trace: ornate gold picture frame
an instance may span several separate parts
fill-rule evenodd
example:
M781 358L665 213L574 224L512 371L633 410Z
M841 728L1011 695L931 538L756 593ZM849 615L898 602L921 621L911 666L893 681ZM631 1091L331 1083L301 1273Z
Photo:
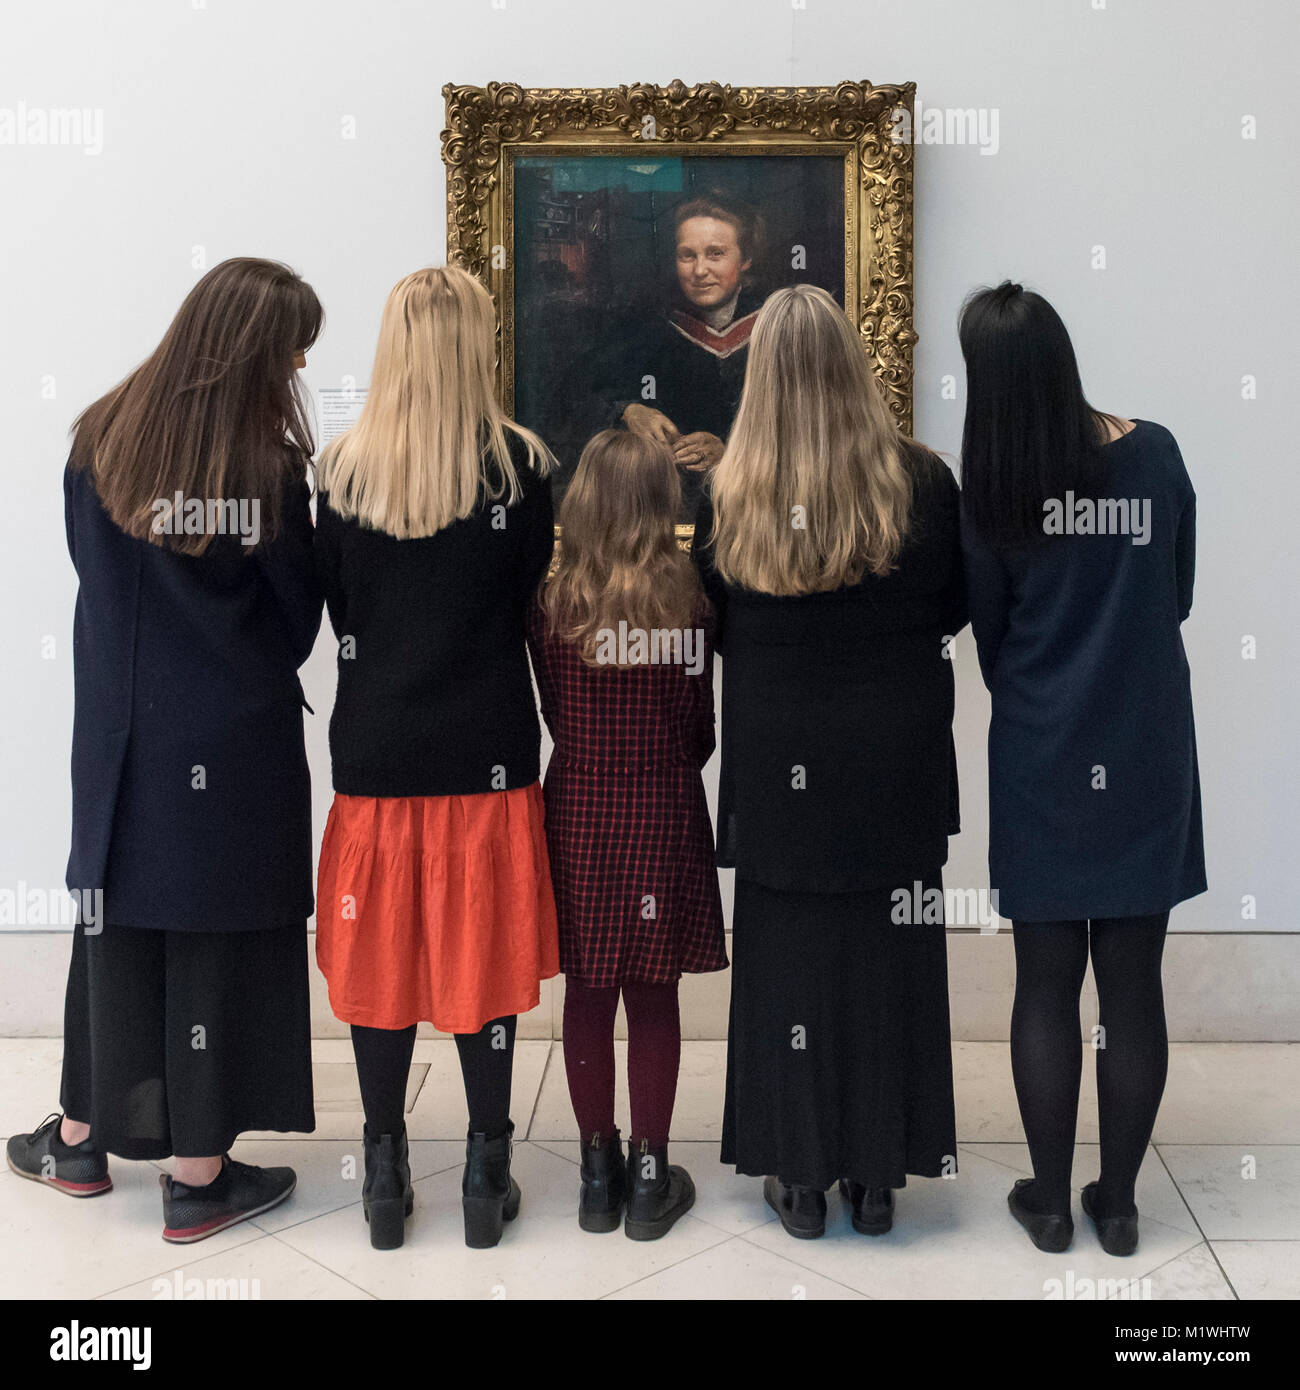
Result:
M836 293L858 328L899 428L911 433L913 376L913 145L899 133L909 130L916 84L878 86L850 80L831 87L755 88L675 81L668 85L636 84L609 88L531 89L508 83L442 88L447 110L441 150L447 173L447 259L481 278L498 306L500 333L498 384L503 409L548 438L573 416L586 434L610 423L594 405L584 417L557 373L619 306L642 293L628 267L646 265L646 284L663 275L650 262L681 233L683 202L698 210L701 192L726 183L790 233L791 208L811 221L808 236L822 267L800 272L797 261L809 248L781 244L765 263L795 266L786 279L812 279ZM684 318L714 360L725 354L728 344ZM551 426L535 418L543 401L560 401L564 411ZM752 287L750 306L776 286L770 276ZM594 343L591 356L599 364L611 357L607 347ZM560 313L556 305L578 304L577 318ZM617 236L643 238L620 249ZM680 430L706 427L686 418Z

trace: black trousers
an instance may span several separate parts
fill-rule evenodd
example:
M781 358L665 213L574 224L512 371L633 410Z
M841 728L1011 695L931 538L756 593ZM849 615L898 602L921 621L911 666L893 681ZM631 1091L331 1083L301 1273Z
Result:
M214 1156L226 1152L241 1132L252 1130L311 1132L315 1127L311 1067L306 923L281 928L230 932L171 931L106 924L98 934L75 928L66 995L61 1106L70 1119L88 1123L98 1149L129 1159Z

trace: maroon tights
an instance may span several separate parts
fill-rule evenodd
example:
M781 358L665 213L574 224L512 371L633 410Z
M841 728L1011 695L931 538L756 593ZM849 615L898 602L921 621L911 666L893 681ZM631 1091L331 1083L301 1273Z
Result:
M631 1116L631 1140L652 1148L667 1145L679 1070L681 1041L677 983L665 984L625 984L621 987L628 1024L628 1079ZM608 1136L613 1133L615 1088L614 1026L620 987L588 988L566 980L563 1026L563 1048L570 1095L584 1143L594 1135Z

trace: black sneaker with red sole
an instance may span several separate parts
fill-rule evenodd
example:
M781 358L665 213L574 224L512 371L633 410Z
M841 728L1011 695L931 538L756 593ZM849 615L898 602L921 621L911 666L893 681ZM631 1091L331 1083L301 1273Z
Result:
M275 1207L289 1197L296 1185L296 1173L289 1167L263 1168L238 1162L225 1155L221 1172L211 1183L204 1186L189 1186L164 1173L159 1177L163 1192L164 1222L163 1239L171 1243L194 1243Z
M107 1156L95 1149L90 1138L75 1146L65 1145L59 1136L63 1115L56 1113L47 1117L33 1133L17 1134L8 1139L6 1149L8 1166L17 1176L43 1183L72 1197L94 1197L111 1191L113 1184L108 1172Z

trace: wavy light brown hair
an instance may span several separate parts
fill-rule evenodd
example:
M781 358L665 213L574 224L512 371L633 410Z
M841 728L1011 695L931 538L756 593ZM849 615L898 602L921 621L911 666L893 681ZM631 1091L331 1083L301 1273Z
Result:
M189 292L155 352L118 385L82 412L73 425L72 466L91 471L97 494L110 517L127 534L187 554L203 554L213 534L169 534L156 528L156 503L182 492L185 498L257 501L261 544L276 534L286 484L305 477L313 443L306 403L293 358L313 345L323 325L323 311L314 290L288 266L259 258L233 258L213 267Z
M600 630L617 631L620 620L644 631L690 627L699 617L702 593L695 567L676 543L675 526L681 503L681 487L675 463L667 446L625 430L606 429L586 444L559 511L560 541L556 568L540 597L550 631L577 647L585 663L595 666Z
M910 478L903 460L903 437L897 430L875 379L858 332L825 289L803 284L774 292L760 310L749 345L745 381L736 419L711 483L715 521L711 538L717 571L733 584L771 595L801 595L858 583L866 572L883 576L892 570L907 533L912 495Z

